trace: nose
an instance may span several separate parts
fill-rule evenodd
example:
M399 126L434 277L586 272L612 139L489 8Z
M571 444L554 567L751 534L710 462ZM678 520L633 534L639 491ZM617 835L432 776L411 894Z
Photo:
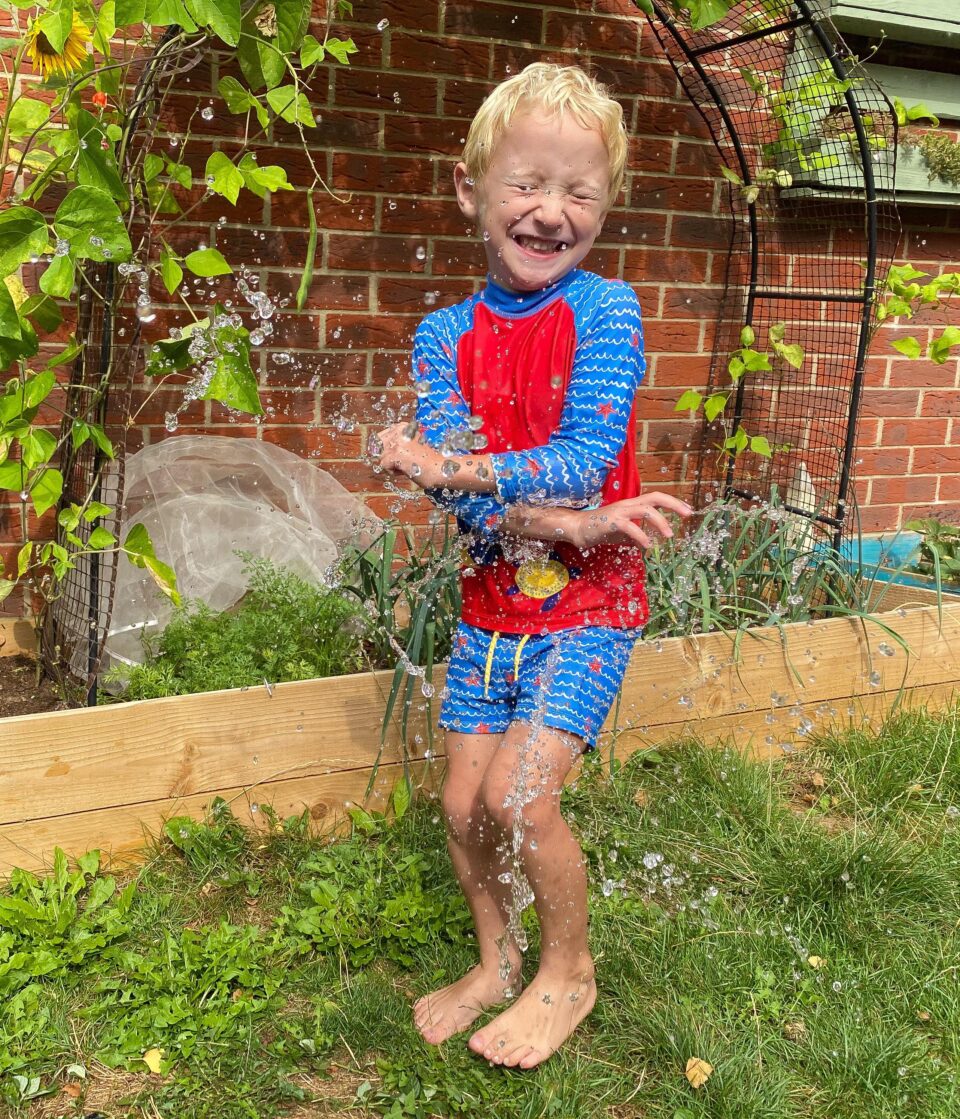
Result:
M537 218L544 225L554 229L560 226L564 218L564 206L563 195L558 193L544 190L540 192L538 213Z

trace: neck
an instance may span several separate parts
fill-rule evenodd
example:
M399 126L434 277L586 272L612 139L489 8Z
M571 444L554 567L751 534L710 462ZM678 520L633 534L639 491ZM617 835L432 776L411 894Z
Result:
M500 313L509 314L524 314L552 300L579 273L575 268L555 283L532 292L517 292L504 287L488 275L487 285L481 296L487 304Z

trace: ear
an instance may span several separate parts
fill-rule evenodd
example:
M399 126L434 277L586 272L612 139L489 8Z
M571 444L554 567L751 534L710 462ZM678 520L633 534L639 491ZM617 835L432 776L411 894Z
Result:
M476 187L470 177L465 163L459 161L454 170L454 182L458 203L463 215L472 221L476 221L479 214L479 206Z

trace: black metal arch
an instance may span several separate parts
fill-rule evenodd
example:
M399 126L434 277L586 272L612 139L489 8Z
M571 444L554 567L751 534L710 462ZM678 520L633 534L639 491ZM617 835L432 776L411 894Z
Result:
M865 367L879 287L898 245L900 230L893 194L896 151L896 117L891 104L845 47L821 3L811 0L783 0L779 5L737 4L721 22L695 32L668 0L654 0L649 21L684 90L705 121L725 166L743 182L728 191L732 218L723 296L712 354L709 389L730 388L727 364L745 325L753 327L762 351L772 325L784 323L786 343L802 345L804 358L799 371L777 358L771 370L748 373L738 383L726 411L729 430L765 435L776 449L770 460L752 452L720 455L724 495L763 500L776 487L787 509L832 529L833 545L838 548L847 519L857 425ZM720 422L704 425L696 462L697 498L704 496Z

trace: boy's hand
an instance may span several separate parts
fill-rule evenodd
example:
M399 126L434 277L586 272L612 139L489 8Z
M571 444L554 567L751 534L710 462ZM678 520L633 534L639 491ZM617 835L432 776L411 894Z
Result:
M398 423L387 428L371 438L368 445L368 451L379 463L382 468L408 477L418 486L424 489L436 488L445 484L441 469L445 460L440 453L420 440L415 427L409 423Z
M579 511L573 533L575 545L582 550L601 544L638 544L645 549L651 548L655 540L640 526L646 526L662 537L669 538L674 534L669 522L658 510L662 509L672 511L685 518L692 514L692 508L679 499L660 492L653 492L637 497L618 501L594 510Z

